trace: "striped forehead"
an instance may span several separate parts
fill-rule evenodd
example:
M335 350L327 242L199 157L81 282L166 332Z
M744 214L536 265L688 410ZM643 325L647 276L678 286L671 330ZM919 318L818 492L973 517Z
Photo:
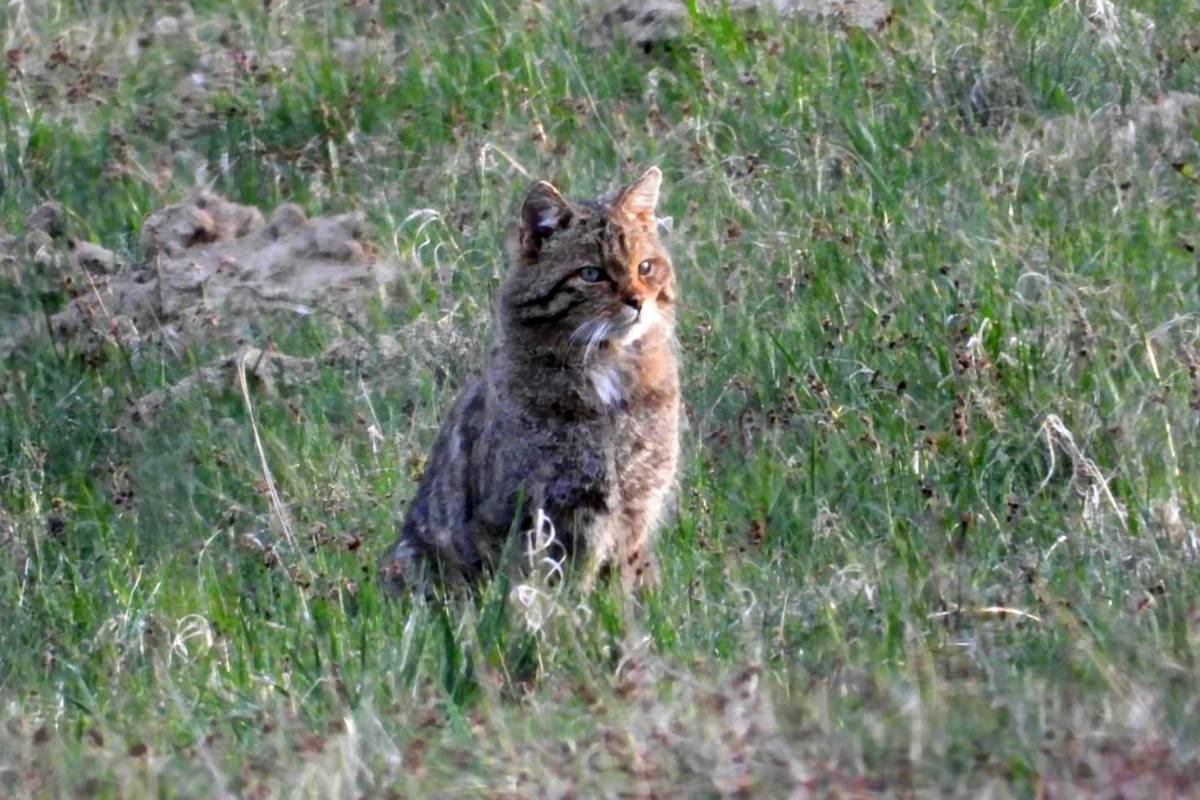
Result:
M579 203L590 213L581 221L587 232L585 236L593 241L602 259L606 261L625 263L630 259L632 251L632 233L627 226L613 219L609 208L598 202Z

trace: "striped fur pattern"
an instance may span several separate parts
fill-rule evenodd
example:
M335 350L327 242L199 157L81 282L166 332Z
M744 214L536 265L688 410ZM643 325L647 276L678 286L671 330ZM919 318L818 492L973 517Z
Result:
M586 202L569 201L547 182L533 185L508 236L509 270L497 300L497 332L485 373L468 384L445 419L399 537L384 563L386 576L395 587L427 586L428 575L452 582L470 582L494 566L501 547L513 532L529 531L540 509L553 526L557 557L583 564L585 585L610 566L618 570L625 586L636 589L655 583L658 571L649 547L675 479L678 456L679 385L674 332L675 286L672 262L657 238L655 213L662 173L653 167L632 184L608 197Z

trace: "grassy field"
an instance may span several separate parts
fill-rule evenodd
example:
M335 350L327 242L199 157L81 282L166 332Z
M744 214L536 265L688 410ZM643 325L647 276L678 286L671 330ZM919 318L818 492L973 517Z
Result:
M68 237L95 242L136 263L143 218L201 186L265 212L292 201L313 215L361 210L380 257L401 265L402 280L361 307L361 320L281 314L250 330L247 343L308 359L350 336L409 335L411 354L379 365L330 363L284 387L213 385L178 397L150 422L122 425L128 406L236 349L226 335L134 351L117 338L86 349L47 332L81 275L19 256L0 276L0 336L31 319L33 334L0 365L0 796L813 796L1170 797L1200 793L1200 108L1200 3L1163 0L1015 0L902 3L876 30L692 3L669 47L605 42L587 6L555 2L13 1L0 16L0 229L22 237L30 210L49 198L64 204ZM677 515L661 536L662 589L638 602L608 586L586 597L567 584L493 582L476 597L442 605L383 597L376 574L447 404L484 351L508 216L534 176L589 197L660 164L680 291L687 422Z

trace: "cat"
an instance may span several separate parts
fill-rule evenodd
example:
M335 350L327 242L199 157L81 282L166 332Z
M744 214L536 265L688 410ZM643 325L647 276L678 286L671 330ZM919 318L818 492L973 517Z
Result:
M497 296L495 338L484 374L468 383L444 421L397 540L383 560L384 579L395 589L430 588L429 577L453 584L470 584L493 569L506 542L545 519L552 525L557 560L582 564L585 589L606 571L618 571L624 587L638 591L658 586L658 566L650 547L675 481L679 452L680 389L674 329L676 294L673 263L658 238L655 212L663 174L653 166L630 185L593 201L569 201L548 181L534 183L505 239L509 269Z

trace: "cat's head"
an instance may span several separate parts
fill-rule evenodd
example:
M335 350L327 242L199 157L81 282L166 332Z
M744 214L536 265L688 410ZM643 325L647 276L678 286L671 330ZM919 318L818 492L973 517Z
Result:
M637 180L609 196L594 201L578 202L567 200L550 184L541 180L530 189L508 239L510 270L500 299L504 324L563 347L576 347L587 353L601 346L631 344L653 328L674 324L674 276L670 258L658 239L655 211L663 174L653 166Z

